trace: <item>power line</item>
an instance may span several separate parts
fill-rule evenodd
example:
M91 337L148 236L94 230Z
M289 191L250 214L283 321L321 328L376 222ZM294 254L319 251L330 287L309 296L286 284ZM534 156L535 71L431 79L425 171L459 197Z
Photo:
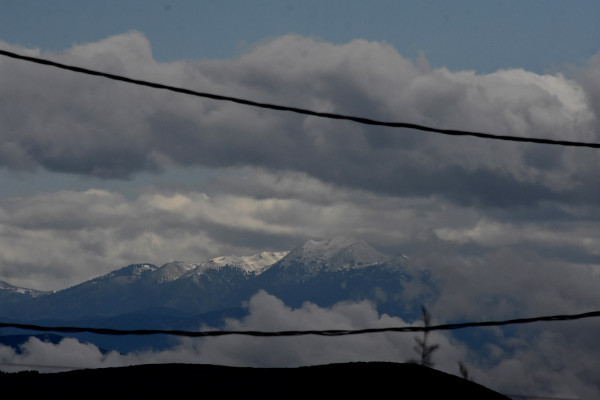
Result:
M68 333L81 333L85 332L106 335L148 335L161 334L191 337L211 337L231 335L241 335L261 337L296 336L307 335L330 336L340 336L372 333L395 332L423 332L462 329L466 328L500 326L541 322L565 321L596 317L600 317L600 310L581 314L544 316L500 321L471 322L424 326L414 326L375 328L352 330L310 330L298 331L294 330L288 331L224 331L220 330L204 331L164 330L145 329L137 330L125 330L105 328L77 327L50 327L31 324L7 323L0 323L0 328L14 328L38 331L50 331Z
M0 55L35 63L81 73L153 88L167 90L179 93L222 101L227 101L249 106L275 110L292 112L300 114L332 119L353 121L362 124L398 128L404 128L454 136L470 136L487 139L522 142L575 147L600 148L600 143L548 139L540 138L522 137L507 135L498 135L480 132L449 129L443 129L403 122L388 122L355 116L321 112L305 109L274 104L265 103L239 98L181 88L148 81L140 80L60 63L44 59L21 55L0 49Z

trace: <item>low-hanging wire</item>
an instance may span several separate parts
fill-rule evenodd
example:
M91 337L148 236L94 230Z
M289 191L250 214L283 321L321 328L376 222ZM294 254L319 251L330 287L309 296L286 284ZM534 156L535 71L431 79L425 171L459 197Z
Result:
M211 337L231 335L241 335L261 337L292 336L312 335L325 336L340 336L372 333L395 332L424 332L462 329L466 328L500 326L523 324L538 322L566 321L596 317L600 317L600 311L595 311L580 314L544 316L498 321L489 321L454 323L438 325L373 328L354 330L300 330L278 331L263 331L245 330L237 331L215 330L202 331L168 330L148 329L126 330L103 328L58 326L54 327L31 324L9 323L0 323L0 328L14 328L37 331L50 331L66 333L90 333L106 335L149 335L160 334L190 337Z

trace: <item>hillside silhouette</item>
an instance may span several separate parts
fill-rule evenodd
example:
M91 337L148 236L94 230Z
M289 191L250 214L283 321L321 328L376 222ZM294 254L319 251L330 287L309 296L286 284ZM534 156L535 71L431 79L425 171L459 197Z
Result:
M476 383L437 370L410 363L359 362L290 368L257 368L186 364L158 364L111 368L80 370L46 374L36 372L0 373L0 385L6 393L16 392L21 395L57 393L63 396L108 395L133 395L138 396L164 394L171 396L180 394L199 396L208 394L220 398L259 398L263 399L300 398L320 399L343 398L386 398L390 396L399 398L440 399L448 398L504 400L509 398Z

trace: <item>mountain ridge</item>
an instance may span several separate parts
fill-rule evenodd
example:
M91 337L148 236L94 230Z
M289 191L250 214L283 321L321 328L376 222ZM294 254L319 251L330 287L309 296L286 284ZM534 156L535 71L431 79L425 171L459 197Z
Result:
M93 388L100 395L128 394L139 396L163 394L168 395L187 395L200 387L209 393L219 393L220 398L245 398L278 399L289 396L292 389L294 398L370 398L387 397L390 393L409 398L443 398L454 396L464 399L478 399L501 400L509 398L480 384L443 372L415 364L382 362L354 362L290 368L260 368L234 367L203 364L150 364L134 366L92 369L45 374L27 372L0 374L0 381L5 389L23 394L44 394L54 391L77 397ZM163 385L158 382L170 382Z
M0 293L4 292L5 293L9 293L28 294L34 297L50 293L53 291L42 291L34 289L15 286L10 284L7 282L0 280Z
M278 262L285 266L289 266L291 259L301 256L311 262L333 262L333 264L327 264L328 269L350 267L361 267L377 263L361 261L356 262L352 265L348 262L342 265L338 263L344 256L348 259L355 255L352 251L346 251L351 247L357 248L380 261L384 261L391 258L380 253L362 240L345 237L335 237L330 239L320 240L310 239L289 251L269 252L265 251L247 256L238 256L234 255L214 257L199 263L191 263L184 261L171 261L159 266L149 263L137 263L118 268L92 279L58 290L46 291L14 286L7 282L0 280L0 292L5 291L15 292L37 296L59 292L73 288L83 284L94 283L104 280L119 277L126 277L130 279L136 277L143 278L147 273L158 281L171 281L194 275L199 275L210 269L217 269L227 266L238 268L247 273L254 274L260 274Z
M406 321L420 319L420 305L436 294L426 273L416 273L408 270L406 257L386 257L362 240L343 238L306 241L288 252L265 252L243 257L233 256L217 257L198 264L175 261L159 267L149 263L133 264L62 290L35 297L24 295L17 297L0 294L0 318L29 324L76 325L91 325L117 329L144 329L150 326L160 326L164 329L194 329L203 324L218 327L226 318L246 315L248 311L244 306L252 296L262 290L278 298L291 307L299 307L307 301L322 307L328 307L342 301L372 301L380 312L401 317ZM404 292L405 285L411 285L411 290Z
M380 263L388 260L390 258L380 253L364 241L343 237L337 237L319 241L312 239L290 251L286 257L282 258L278 264L282 267L289 267L299 261L309 265L313 268L322 268L326 270L333 270L359 268Z

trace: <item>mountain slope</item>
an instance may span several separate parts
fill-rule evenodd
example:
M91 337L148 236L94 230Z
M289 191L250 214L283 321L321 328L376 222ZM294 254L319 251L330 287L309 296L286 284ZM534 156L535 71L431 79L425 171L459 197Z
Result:
M298 306L307 300L325 307L344 300L371 300L384 312L409 318L418 318L420 302L434 293L425 275L414 275L407 272L406 259L386 257L363 241L343 237L324 240L309 240L288 252L262 253L251 256L227 256L214 258L198 264L171 262L160 267L150 264L134 264L72 287L42 296L30 296L22 301L3 302L0 317L16 318L24 322L49 321L58 322L94 321L125 321L118 316L129 315L128 320L148 324L139 328L193 319L195 316L221 313L225 310L239 310L243 303L260 290L264 290L278 297L291 306ZM423 292L409 298L402 296L407 284L421 287ZM175 329L184 326L169 326Z
M29 289L15 286L11 285L6 282L0 280L0 295L4 295L13 294L23 295L32 297L36 297L51 293L51 292L40 291L33 289Z

